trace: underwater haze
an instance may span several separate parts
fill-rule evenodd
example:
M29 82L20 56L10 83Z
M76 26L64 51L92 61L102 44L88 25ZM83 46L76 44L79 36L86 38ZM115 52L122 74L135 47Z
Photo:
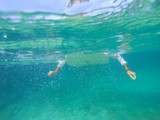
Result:
M55 1L49 0L45 1L39 0L32 1L8 0L9 1L2 0L0 3L0 120L160 120L160 60L160 0L68 0L63 0ZM84 55L102 53L106 52L109 55L121 55L126 61L130 69L136 73L136 80L132 80L127 74L123 66L115 59L111 57L106 64L96 64L80 66L65 64L61 70L53 77L48 77L48 72L57 68L58 60L64 60L67 55Z

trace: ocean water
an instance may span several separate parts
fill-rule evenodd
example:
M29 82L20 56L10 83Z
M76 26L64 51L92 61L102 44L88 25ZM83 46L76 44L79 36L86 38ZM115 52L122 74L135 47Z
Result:
M144 0L136 1L115 1L112 7L103 7L73 14L65 13L58 13L42 11L33 12L15 11L1 11L0 14L0 120L160 120L160 113L160 57L160 2L155 0L146 1ZM66 63L58 74L52 77L47 75L50 70L55 70L59 60L65 59L68 54L76 55L100 53L106 52L109 54L120 54L126 61L130 69L136 73L136 80L131 80L124 68L116 59L110 58L108 64L98 64L82 66L70 66ZM81 5L88 3L80 3ZM74 7L68 9L68 11Z

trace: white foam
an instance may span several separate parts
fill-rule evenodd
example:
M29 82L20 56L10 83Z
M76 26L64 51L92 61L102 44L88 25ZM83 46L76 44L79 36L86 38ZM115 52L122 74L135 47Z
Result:
M54 20L65 19L66 17L65 16L61 17L63 16L53 15L48 15L44 17L46 20Z

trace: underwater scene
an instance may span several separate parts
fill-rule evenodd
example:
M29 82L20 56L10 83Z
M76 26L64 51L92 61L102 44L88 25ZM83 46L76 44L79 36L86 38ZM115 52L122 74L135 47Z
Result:
M160 0L58 0L60 1L52 0L30 0L26 1L16 0L1 0L0 3L0 120L160 120L160 29Z

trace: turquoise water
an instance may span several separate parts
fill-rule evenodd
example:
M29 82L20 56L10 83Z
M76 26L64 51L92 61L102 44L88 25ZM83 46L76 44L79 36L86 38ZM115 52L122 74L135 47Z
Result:
M29 12L1 11L0 14L0 120L159 120L160 118L160 68L160 64L159 60L160 56L160 14L159 1L154 0L148 1L133 1L128 3L122 2L116 6L112 7L105 7L99 8L86 12L73 14L46 12ZM135 81L131 80L124 69L115 58L110 58L107 64L84 66L70 66L66 63L57 75L51 78L47 75L50 70L55 70L59 60L64 59L65 56L69 54L77 55L98 53L105 52L112 55L119 53L127 62L130 69L136 72L137 78Z

